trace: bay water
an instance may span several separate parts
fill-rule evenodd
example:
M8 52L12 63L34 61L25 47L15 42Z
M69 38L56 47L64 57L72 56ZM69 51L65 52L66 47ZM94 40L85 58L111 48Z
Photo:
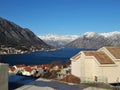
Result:
M30 65L37 64L35 65L42 64L50 64L50 63L55 61L59 61L63 63L64 63L69 60L71 60L69 59L80 51L83 50L89 50L87 49L70 48L62 48L64 49L60 49L53 51L47 51L33 52L25 54L19 54L5 55L1 56L1 62L6 63L8 63L10 65L14 65L21 64Z

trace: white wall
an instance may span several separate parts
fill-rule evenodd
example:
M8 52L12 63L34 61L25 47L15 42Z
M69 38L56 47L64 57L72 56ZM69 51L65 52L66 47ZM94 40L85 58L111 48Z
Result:
M71 74L76 76L79 77L80 77L80 62L81 60L79 58L78 60L72 61L71 62Z
M82 57L77 60L73 60L71 63L71 73L76 76L79 77L80 77L81 81L85 81L87 80L89 81L88 77L89 78L93 78L89 80L95 81L93 80L95 80L95 76L97 76L99 80L97 80L101 82L116 83L118 80L120 83L120 61L115 61L116 64L110 64L112 65L108 64L99 64L99 62L93 57L88 56L84 56L84 54L81 54Z
M95 82L95 76L100 77L101 75L101 68L99 68L99 66L98 61L97 63L94 57L85 57L85 59L83 59L81 64L82 68L81 66L81 72L82 74L80 78L81 79L81 83L90 82Z
M105 52L116 64L116 66L104 67L100 67L103 72L102 75L106 76L108 80L108 83L116 83L118 78L119 78L119 82L120 80L120 61L118 60L112 55L111 54L105 47L102 48L98 50L100 50Z
M119 81L120 83L120 61L119 63L118 61L116 66L106 67L101 67L103 71L103 75L107 77L108 79L108 83L117 83L117 79L119 78L118 82Z
M97 61L93 58L94 59L85 59L85 65L84 63L85 67L84 66L85 70L84 68L85 72L85 76L84 74L85 78L82 80L88 80L89 81L88 77L89 79L90 77L90 81L95 81L95 76L99 77L98 78L99 83L100 82L114 83L118 82L117 81L118 78L120 82L120 62L117 62L117 65L111 65L107 64L104 66L102 66L96 62Z
M5 64L0 63L0 90L8 90L8 66L9 65Z

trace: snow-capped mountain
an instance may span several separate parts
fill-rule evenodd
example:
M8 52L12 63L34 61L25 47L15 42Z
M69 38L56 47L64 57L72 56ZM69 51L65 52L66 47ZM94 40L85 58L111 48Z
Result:
M100 48L104 46L120 46L120 32L116 31L115 32L103 33L88 32L84 34L75 40L66 45L66 47L79 48Z
M46 34L48 35L43 35L38 37L40 38L45 42L50 45L57 47L62 47L67 44L76 39L80 36L76 35L62 35L50 34Z

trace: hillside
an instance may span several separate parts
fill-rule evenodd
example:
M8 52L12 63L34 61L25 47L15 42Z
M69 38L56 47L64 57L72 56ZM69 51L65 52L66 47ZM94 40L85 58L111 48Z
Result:
M120 46L120 32L115 31L115 32L106 33L102 33L88 32L81 36L75 40L66 45L65 47L78 48L91 48L95 49L100 48L104 46Z
M8 49L12 48L12 50L17 49L17 50L26 51L32 51L39 50L37 51L42 50L50 49L51 47L45 43L31 31L29 29L25 28L23 28L14 23L2 18L0 18L0 41L1 51L4 50L5 47L5 49L10 48Z

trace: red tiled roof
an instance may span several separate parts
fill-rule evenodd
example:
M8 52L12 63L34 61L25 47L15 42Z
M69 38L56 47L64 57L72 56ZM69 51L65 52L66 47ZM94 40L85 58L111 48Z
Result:
M116 59L120 59L120 47L105 47Z
M43 64L44 67L51 67L51 65L49 64Z
M23 69L26 71L31 72L33 69L30 67L28 66Z
M31 67L36 67L36 65L28 65Z
M41 65L37 65L37 68L43 68L43 66Z
M84 54L87 56L93 56L97 59L100 64L115 64L110 57L106 54L104 53L106 52L100 51L84 51Z
M75 75L69 75L64 78L59 81L63 81L68 82L70 83L73 83L80 84L80 79L79 78L74 76Z
M17 68L26 67L26 65L22 64L20 65L16 65Z
M50 70L51 69L51 65L47 64L44 64L43 66L45 70Z

